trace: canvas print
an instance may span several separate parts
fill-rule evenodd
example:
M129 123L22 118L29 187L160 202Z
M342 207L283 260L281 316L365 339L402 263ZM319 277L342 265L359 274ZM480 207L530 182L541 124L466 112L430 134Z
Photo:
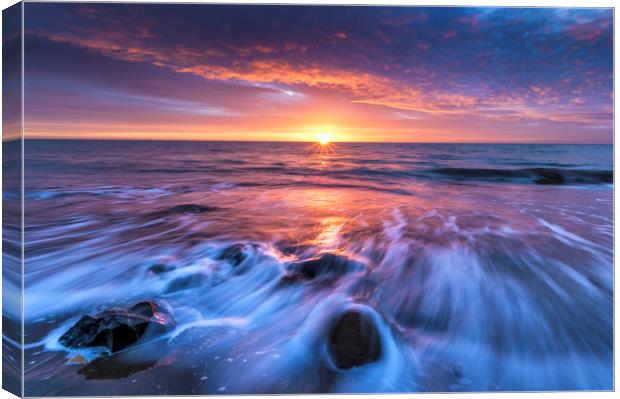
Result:
M414 392L613 390L613 8L424 7L25 2L5 11L4 137L3 368L5 389L28 396L186 395Z

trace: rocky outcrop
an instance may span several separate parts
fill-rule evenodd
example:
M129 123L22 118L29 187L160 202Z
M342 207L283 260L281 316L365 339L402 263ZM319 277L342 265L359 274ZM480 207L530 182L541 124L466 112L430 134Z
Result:
M379 333L371 317L358 311L350 310L338 318L332 327L329 336L329 351L333 361L336 366L341 369L349 369L353 367L357 367L377 361L381 356L381 341Z
M356 261L351 260L345 256L328 253L324 253L319 256L301 261L292 263L287 268L287 274L284 281L289 281L300 280L304 281L321 279L334 280L348 273L359 271L364 269L364 265Z
M161 335L173 329L176 323L167 305L145 300L127 309L109 309L93 316L85 315L58 339L62 345L71 348L102 347L106 348L111 352L117 352L140 341L145 341Z
M233 266L238 266L246 260L247 256L245 249L245 245L238 243L230 246L223 250L220 254L215 260L221 261L225 261L229 262Z

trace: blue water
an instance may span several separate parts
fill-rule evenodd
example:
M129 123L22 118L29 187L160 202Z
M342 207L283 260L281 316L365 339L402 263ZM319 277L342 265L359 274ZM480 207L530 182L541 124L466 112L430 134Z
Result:
M186 142L26 141L25 241L26 395L168 394L449 391L612 389L613 376L613 218L612 146L600 145L513 145L349 144ZM127 306L144 299L163 301L171 307L178 327L158 341L132 347L114 356L65 348L57 340L80 316L115 306ZM381 358L359 367L337 369L328 348L328 333L340 315L354 308L370 317L380 335ZM320 279L283 284L292 264L327 253L347 257L356 267L328 281ZM242 244L245 257L239 269L220 256L232 244ZM152 273L154 263L167 266L165 273ZM83 371L94 360L100 365L93 373ZM110 377L110 368L126 370L122 376Z

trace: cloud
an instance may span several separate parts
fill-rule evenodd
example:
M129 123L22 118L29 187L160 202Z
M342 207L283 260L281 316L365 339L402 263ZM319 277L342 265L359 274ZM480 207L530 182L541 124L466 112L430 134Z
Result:
M410 85L404 80L371 72L365 72L335 68L311 60L295 63L283 57L263 57L290 52L299 52L301 47L290 45L280 48L264 45L256 45L245 47L230 47L228 52L213 48L196 49L178 45L171 49L144 46L137 36L106 32L96 32L90 35L78 35L70 33L59 33L49 34L38 32L30 32L54 41L84 48L114 58L131 62L148 62L154 65L171 69L175 72L193 74L209 80L245 82L250 84L269 83L344 91L350 94L354 103L382 106L402 110L423 112L439 116L445 116L472 113L482 118L511 120L518 119L544 119L552 121L570 121L580 123L592 122L586 115L577 116L537 111L533 106L526 106L527 98L506 95L498 96L487 94L474 95L452 91L434 90ZM531 105L540 105L560 102L560 95L552 94L553 88L543 85L532 85L528 88L534 95ZM510 113L497 114L490 111L501 108L508 109ZM574 101L568 102L577 105Z
M27 36L93 55L133 64L146 64L173 76L200 78L229 87L258 87L268 89L260 96L261 103L309 104L314 97L338 95L354 107L416 116L416 121L431 117L443 120L491 122L605 124L612 119L610 94L612 78L610 13L571 12L562 14L550 9L376 8L355 7L348 13L339 12L340 8L296 7L253 8L203 7L110 6L93 4L79 8L66 6L51 19L41 11L36 23L28 24ZM193 109L206 115L233 115L231 95L226 105L219 106L217 98L209 105L184 104L170 105L169 110ZM37 5L39 11L49 6Z

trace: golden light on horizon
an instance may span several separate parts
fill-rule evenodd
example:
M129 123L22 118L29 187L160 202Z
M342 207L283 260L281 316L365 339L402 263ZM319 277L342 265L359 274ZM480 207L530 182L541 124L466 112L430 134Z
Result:
M331 139L331 138L330 134L326 133L321 133L317 134L317 139L320 145L326 145L330 143Z

